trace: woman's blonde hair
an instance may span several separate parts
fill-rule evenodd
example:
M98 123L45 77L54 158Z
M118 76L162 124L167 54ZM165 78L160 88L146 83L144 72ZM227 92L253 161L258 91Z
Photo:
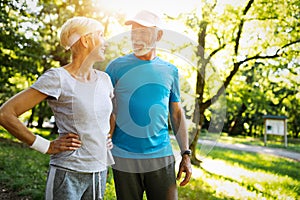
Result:
M80 38L80 37L89 33L92 33L100 30L103 31L103 27L101 23L98 21L94 19L86 17L80 16L76 17L74 17L66 21L61 28L60 37L60 42L62 46L66 49L70 49Z

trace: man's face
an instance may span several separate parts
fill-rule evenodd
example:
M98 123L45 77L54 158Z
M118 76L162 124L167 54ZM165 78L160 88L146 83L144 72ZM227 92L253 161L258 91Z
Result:
M155 46L157 38L157 31L155 27L146 27L139 24L134 23L133 25L132 23L131 37L133 49L134 53L138 56L142 56L150 52Z

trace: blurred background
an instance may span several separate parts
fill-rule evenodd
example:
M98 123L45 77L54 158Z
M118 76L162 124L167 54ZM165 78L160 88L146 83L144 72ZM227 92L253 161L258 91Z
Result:
M168 53L159 50L159 55L173 63L180 69L182 97L187 116L191 122L190 135L190 142L193 152L192 161L198 167L200 163L201 149L197 140L204 138L215 141L223 138L225 142L234 138L243 140L263 146L263 139L265 132L265 116L273 116L286 119L287 127L286 131L289 149L299 152L300 111L300 0L294 0L163 0L142 1L134 0L123 1L119 0L12 0L0 0L0 105L16 93L28 87L43 73L50 68L63 66L70 61L70 53L62 48L59 43L59 29L66 20L74 16L85 16L94 18L102 22L105 28L105 36L112 45L106 50L106 61L95 66L96 69L104 70L108 62L120 55L125 54L122 50L128 45L126 41L114 43L117 36L131 29L124 25L124 21L142 9L148 9L160 13L166 24L166 29L174 31L182 36L188 38L187 43L179 45L176 39L169 41L174 42ZM55 121L46 102L43 102L19 118L30 128L47 129L52 134L56 133ZM274 134L268 137L274 147L283 147L283 136ZM300 194L298 185L295 190L295 196ZM217 137L211 137L208 133L216 133ZM219 199L235 198L226 196ZM7 134L1 131L1 137ZM210 151L204 151L205 157ZM188 54L184 53L188 47ZM258 185L255 190L260 190ZM254 197L260 199L259 195Z

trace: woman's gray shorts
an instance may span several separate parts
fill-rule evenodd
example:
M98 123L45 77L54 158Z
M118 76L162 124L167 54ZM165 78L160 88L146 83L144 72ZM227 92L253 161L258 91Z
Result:
M50 166L47 181L46 191L45 198L47 200L98 200L103 199L105 188L107 174L107 170L99 172L89 173L83 173L57 167L53 166Z

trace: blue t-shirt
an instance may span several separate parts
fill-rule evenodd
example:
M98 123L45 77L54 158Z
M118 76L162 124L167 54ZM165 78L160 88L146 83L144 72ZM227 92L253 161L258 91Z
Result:
M163 157L173 155L172 149L168 132L168 124L169 102L180 102L180 94L178 73L178 69L173 65L157 57L155 59L148 61L138 59L133 53L113 60L108 66L106 71L110 76L115 89L116 107L116 127L113 136L114 147L112 150L113 155L124 158L132 158L136 159L155 158Z

